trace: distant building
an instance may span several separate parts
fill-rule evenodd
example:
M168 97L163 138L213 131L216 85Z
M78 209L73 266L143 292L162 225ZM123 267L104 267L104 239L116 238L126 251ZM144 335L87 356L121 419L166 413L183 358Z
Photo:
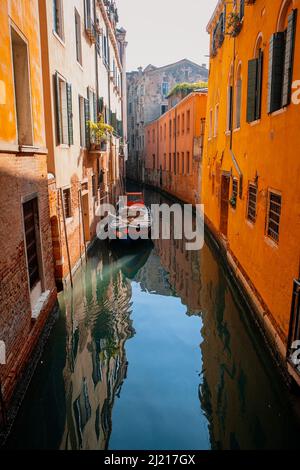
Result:
M200 66L187 59L184 59L178 62L158 68L152 65L148 65L145 69L139 68L138 71L127 73L127 91L128 113L128 146L129 156L127 164L127 176L136 180L144 180L144 166L143 162L145 143L144 126L148 123L158 118L168 110L168 96L176 84L184 82L192 83L195 82L207 81L208 77L208 71L205 64Z

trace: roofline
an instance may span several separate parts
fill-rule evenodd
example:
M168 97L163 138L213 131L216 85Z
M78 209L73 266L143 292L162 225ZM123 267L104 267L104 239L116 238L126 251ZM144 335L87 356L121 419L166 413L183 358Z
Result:
M208 89L204 89L207 91L201 90L190 93L176 104L176 105L169 109L168 110L166 113L151 121L150 121L144 125L144 128L155 123L155 122L159 122L165 115L167 113L170 111L175 109L180 105L189 99L196 96L207 96L208 94Z
M179 64L183 62L188 62L193 65L199 68L200 69L206 70L208 73L208 68L196 63L189 59L185 58L183 59L182 59L173 63L158 67L157 67L152 64L148 64L143 70L143 72L146 70L149 65L151 65L155 68L152 70L148 72L151 73L155 73L156 71L160 71L163 69L165 69ZM136 70L134 70L130 72L128 70L127 74L136 73L134 72L138 73L138 71Z
M224 2L224 0L218 0L218 2L210 19L207 25L206 29L207 33L210 33L210 29L214 19L220 7Z

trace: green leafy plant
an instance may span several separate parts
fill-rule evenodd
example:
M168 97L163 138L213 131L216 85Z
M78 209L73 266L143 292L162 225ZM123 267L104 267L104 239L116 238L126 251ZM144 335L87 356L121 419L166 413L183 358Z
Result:
M193 91L198 90L203 88L207 88L208 84L207 82L200 82L192 83L184 82L176 85L175 86L172 90L168 96L169 97L178 93L186 94L186 95L193 92Z
M114 129L111 125L105 123L103 114L100 114L96 123L92 121L88 121L88 125L90 130L90 139L91 143L96 144L101 144L102 142L106 142L110 136L112 136Z

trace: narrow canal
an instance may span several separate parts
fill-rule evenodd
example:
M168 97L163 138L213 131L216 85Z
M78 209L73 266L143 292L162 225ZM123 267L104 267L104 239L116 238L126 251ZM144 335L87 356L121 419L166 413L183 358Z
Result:
M117 252L101 242L95 243L90 251L88 263L76 274L74 289L60 294L60 314L31 383L7 444L7 448L54 449L173 449L244 449L299 448L300 429L295 397L287 391L257 329L238 296L233 293L228 279L208 241L200 252L184 251L183 243L177 240L164 241L144 245L126 254ZM147 197L152 202L161 196L149 191Z

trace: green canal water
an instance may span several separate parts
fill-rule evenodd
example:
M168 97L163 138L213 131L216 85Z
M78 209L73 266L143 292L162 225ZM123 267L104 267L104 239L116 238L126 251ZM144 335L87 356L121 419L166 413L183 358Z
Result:
M59 295L60 313L25 397L6 447L16 449L143 449L147 450L248 449L299 448L300 427L297 406L299 399L288 392L247 309L232 289L217 255L207 242L200 252L186 252L183 243L177 240L163 241L141 245L127 251L98 242L90 249L88 262L75 275L74 288ZM151 202L157 200L158 196L150 192L147 196Z

